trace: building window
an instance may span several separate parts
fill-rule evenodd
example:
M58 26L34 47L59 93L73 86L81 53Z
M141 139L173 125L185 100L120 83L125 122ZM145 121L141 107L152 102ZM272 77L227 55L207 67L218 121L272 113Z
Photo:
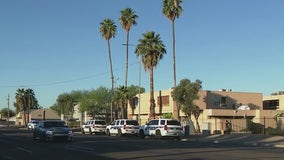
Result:
M279 100L265 100L267 101L263 101L263 109L266 110L274 110L278 109L279 105Z
M157 97L158 101L158 102L159 107L161 103L162 105L163 106L169 106L169 96L159 96ZM162 104L161 102L162 100Z
M227 106L227 97L221 97L221 106Z

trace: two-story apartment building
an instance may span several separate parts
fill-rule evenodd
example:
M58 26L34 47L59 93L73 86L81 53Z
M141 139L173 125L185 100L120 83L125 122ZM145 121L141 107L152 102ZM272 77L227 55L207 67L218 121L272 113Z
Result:
M247 121L250 120L254 122L255 124L259 124L258 128L259 132L262 132L264 128L271 127L275 128L276 124L273 118L273 116L281 110L269 109L263 109L263 93L245 92L234 92L230 90L221 89L223 90L217 91L200 90L199 95L199 99L194 102L198 105L202 112L201 113L198 119L201 129L209 130L213 133L214 132L221 132L225 130L225 123L228 119L232 124L232 129L235 131L244 131L247 127ZM172 89L167 90L159 91L154 93L155 100L156 106L155 110L157 117L161 117L166 114L168 115L173 113L173 108L174 102L171 96ZM128 108L128 116L138 120L143 124L148 120L149 114L149 109L150 105L149 103L150 93L144 93L136 96L140 98L140 102L137 104L133 115L130 108ZM185 120L185 114L180 111L180 117L181 121ZM195 129L197 123L193 116L191 116Z

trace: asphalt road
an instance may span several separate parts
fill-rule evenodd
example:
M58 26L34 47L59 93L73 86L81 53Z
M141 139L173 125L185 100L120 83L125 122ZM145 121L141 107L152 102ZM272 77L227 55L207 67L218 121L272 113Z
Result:
M263 159L267 160L278 159L283 159L283 148L265 147L255 147L238 143L212 143L189 139L185 141L181 141L170 139L166 139L158 140L150 138L145 139L141 139L137 137L119 137L113 136L109 137L104 135L83 135L79 133L74 133L74 142L46 142L34 141L32 137L32 131L20 129L0 128L0 160L51 160L66 160L109 159L113 160L126 159L130 160L134 159L138 160L143 159L160 159L177 160L181 159L198 160L215 160L254 159Z

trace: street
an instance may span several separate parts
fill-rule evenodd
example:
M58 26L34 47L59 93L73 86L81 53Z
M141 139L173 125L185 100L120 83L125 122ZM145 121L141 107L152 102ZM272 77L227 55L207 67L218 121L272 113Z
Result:
M32 131L24 129L10 128L0 128L0 160L9 160L28 159L33 160L40 159L44 160L51 159L81 160L90 159L159 159L189 159L193 160L228 159L283 159L283 148L265 147L255 147L238 143L210 143L205 141L203 142L189 139L187 140L180 140L166 139L158 140L150 138L142 139L135 137L128 136L122 137L99 135L84 135L80 133L74 133L74 142L48 142L34 141L32 137Z

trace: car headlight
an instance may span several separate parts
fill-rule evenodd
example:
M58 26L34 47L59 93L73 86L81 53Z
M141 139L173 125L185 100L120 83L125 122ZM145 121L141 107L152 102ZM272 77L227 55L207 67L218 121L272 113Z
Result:
M52 135L54 133L52 131L48 130L47 129L46 134Z
M73 133L72 130L69 130L68 133L70 135L74 134Z

